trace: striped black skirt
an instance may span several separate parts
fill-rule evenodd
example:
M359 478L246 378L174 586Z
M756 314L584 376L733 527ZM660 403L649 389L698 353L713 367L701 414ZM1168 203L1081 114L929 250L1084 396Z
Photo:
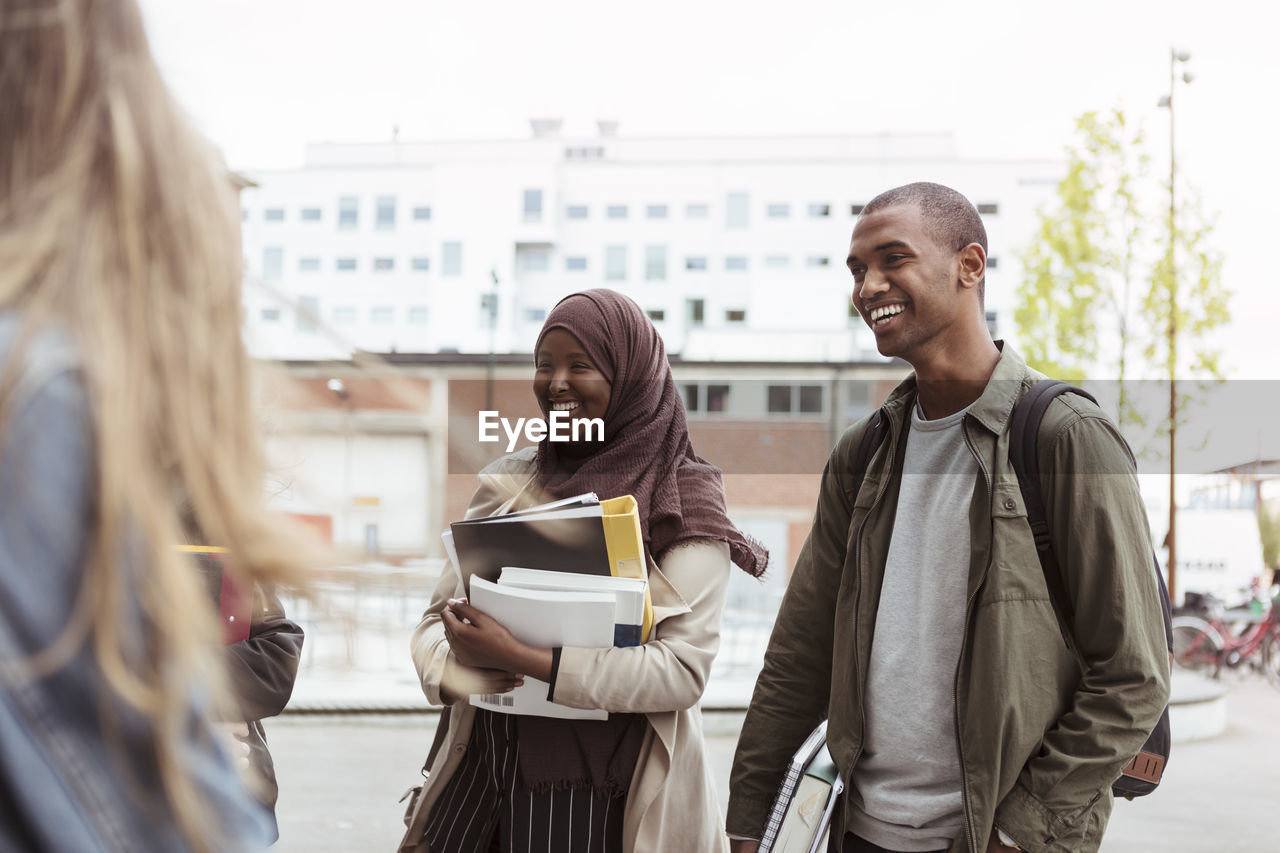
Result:
M535 793L527 789L519 768L519 744L514 716L477 709L471 736L463 760L434 805L424 833L431 853L622 853L622 832L625 796L611 798L588 788L574 788Z

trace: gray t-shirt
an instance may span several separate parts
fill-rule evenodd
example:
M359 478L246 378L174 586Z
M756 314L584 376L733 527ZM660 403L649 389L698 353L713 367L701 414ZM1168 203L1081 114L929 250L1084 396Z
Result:
M970 549L969 509L979 468L963 437L963 411L935 421L924 420L917 407L913 410L900 493L877 616L867 682L865 746L849 783L847 828L876 845L902 851L930 851L948 848L964 821L956 727L955 676L964 625Z

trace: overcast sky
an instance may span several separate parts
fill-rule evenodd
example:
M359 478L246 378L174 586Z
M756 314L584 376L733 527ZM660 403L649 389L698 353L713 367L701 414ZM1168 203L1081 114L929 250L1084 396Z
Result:
M1231 332L1222 336L1232 377L1280 378L1275 323L1280 302L1280 271L1274 258L1280 117L1273 100L1280 78L1273 23L1259 19L1260 4L1238 0L1159 2L993 0L865 2L664 0L625 4L600 0L416 0L141 0L157 58L180 101L236 169L299 167L308 141L385 141L398 124L402 140L527 136L530 115L564 117L567 131L593 132L595 118L615 118L626 136L941 130L955 132L962 156L1054 158L1070 140L1075 115L1120 105L1147 125L1158 171L1168 169L1168 112L1154 106L1168 88L1169 46L1190 50L1194 83L1177 87L1178 163L1220 217L1216 243L1226 254L1225 278L1236 294Z

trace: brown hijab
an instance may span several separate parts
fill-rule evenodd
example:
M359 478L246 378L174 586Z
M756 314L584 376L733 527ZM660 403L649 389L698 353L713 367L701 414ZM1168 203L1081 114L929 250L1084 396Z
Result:
M760 543L744 534L728 519L720 469L695 455L688 434L683 403L676 389L660 336L640 307L631 299L605 288L572 294L559 302L548 315L534 353L549 330L564 329L578 340L612 388L604 420L604 440L588 455L562 453L549 439L541 441L536 456L536 483L553 499L594 491L602 499L631 494L636 500L645 549L653 559L681 542L704 538L727 542L733 562L755 577L765 572L769 555ZM642 714L613 714L605 721L572 721L534 717L518 718L520 768L526 785L533 790L588 786L614 797L627 792L648 725Z
M656 559L674 544L693 539L709 539L727 542L734 563L753 576L761 576L767 567L768 553L760 543L744 534L728 519L721 470L695 455L688 433L683 402L677 391L659 334L639 306L626 296L605 288L574 293L560 301L547 316L537 346L550 329L563 329L575 337L611 385L611 397L605 416L605 439L590 456L578 461L565 458L556 445L545 438L537 448L537 480L546 493L557 498L593 491L603 499L629 494L637 500L644 542L650 556Z

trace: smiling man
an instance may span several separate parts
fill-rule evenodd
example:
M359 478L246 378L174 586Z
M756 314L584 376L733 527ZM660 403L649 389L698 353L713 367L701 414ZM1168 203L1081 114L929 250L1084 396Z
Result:
M1070 649L1056 620L1008 453L1010 413L1026 389L1043 377L988 334L983 303L988 238L978 213L964 196L939 184L915 183L883 193L866 206L855 227L848 254L853 303L873 331L881 354L902 358L915 369L879 410L888 428L863 473L854 462L871 418L848 429L829 457L811 531L796 563L740 738L732 775L727 827L737 853L753 851L789 758L816 723L828 718L828 747L847 786L832 826L833 853L1031 851L1096 852L1111 810L1111 784L1141 747L1167 702L1169 674L1160 599L1146 519L1127 445L1100 409L1074 394L1055 398L1044 417L1037 444L1051 538L1074 606Z

